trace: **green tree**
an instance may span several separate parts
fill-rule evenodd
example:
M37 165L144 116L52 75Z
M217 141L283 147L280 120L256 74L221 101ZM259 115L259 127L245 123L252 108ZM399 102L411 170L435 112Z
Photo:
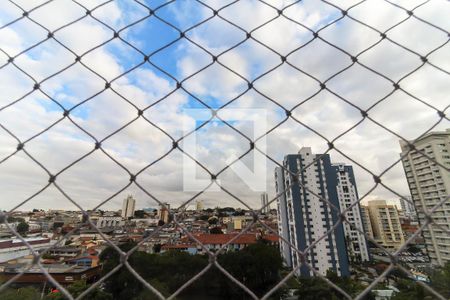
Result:
M206 221L210 218L209 217L208 215L202 215L198 217L199 220Z
M23 218L19 217L8 216L7 219L5 215L1 215L3 216L0 216L0 223L5 223L5 218L6 218L8 223L22 222L26 222L25 221Z
M245 215L245 211L241 211L243 210L239 211L235 211L233 214L233 216L241 216Z
M299 297L298 299L314 300L337 299L346 299L344 295L332 287L323 279L319 277L310 277L306 278L304 277L299 279L300 287L297 293ZM335 284L353 298L359 295L365 288L359 282L348 277L340 277L335 272L327 271L326 278ZM370 292L362 299L369 300L375 299L374 294Z
M450 299L450 262L447 262L444 266L435 270L430 276L431 286L446 299Z
M415 282L409 279L402 279L397 282L396 286L400 291L393 296L391 300L420 300L425 299L426 293L423 287L418 284Z
M210 234L223 234L223 233L220 227L212 227L214 228L210 229Z
M401 292L396 293L392 299L393 300L408 300L431 299L435 299L436 297L422 286L413 280L408 278L409 279L403 279L398 281L396 286ZM430 275L430 284L431 288L441 295L446 299L450 299L450 261L443 266L444 267L437 268L432 271Z
M138 296L132 299L134 300L160 300L160 298L154 293L147 288L144 287L142 291L140 292ZM149 281L149 284L159 291L161 293L164 295L169 295L170 293L166 284L162 283L159 280L155 279Z
M160 253L162 248L162 245L158 243L159 244L155 244L153 247L153 252L156 253Z
M167 297L200 272L208 265L208 255L191 255L183 251L168 251L161 254L150 254L143 252L134 252L128 259L129 264L140 276ZM278 249L272 246L262 243L258 243L247 247L240 251L224 253L218 257L220 265L259 295L263 295L281 280L280 273L282 262ZM245 293L219 271L215 267L211 267L203 276L185 289L178 299L241 299L246 297ZM155 299L155 296L125 267L123 267L105 281L105 291L110 292L114 299ZM103 276L120 264L120 255L112 248L108 248L101 254L100 258L104 265L103 270ZM133 248L134 243L127 243L119 247L126 252Z
M67 291L75 298L82 294L86 290L90 287L84 280L80 280L75 282L67 287ZM96 287L90 292L85 296L85 299L96 300L113 300L112 295ZM64 300L67 298L60 291L55 293L51 293L46 296L45 300Z
M19 234L24 235L29 231L29 225L25 222L20 222L17 226L16 230Z
M219 264L225 268L231 274L255 293L256 295L261 296L270 290L276 284L281 280L280 275L280 271L282 267L282 259L280 255L279 250L275 247L260 242L249 246L239 251L233 252L229 252L219 256L218 260ZM246 295L244 291L236 287L236 285L222 275L220 285L228 287L227 291L230 292L233 298L237 298ZM214 272L218 272L216 269Z
M324 280L317 277L313 277L309 278L299 278L300 283L300 287L296 293L298 295L298 299L311 300L321 300L336 299L336 293Z
M105 282L105 290L112 294L113 299L131 299L139 294L144 289L142 285L126 267L122 267L107 280ZM108 246L100 255L100 259L103 264L103 270L102 275L104 276L116 267L120 262L120 254L113 248ZM147 254L145 253L135 252L128 260L131 265L140 264L146 264L149 262L140 258ZM120 249L125 252L129 251L137 244L133 242L128 242L121 245Z
M414 253L418 253L421 252L420 248L419 248L415 245L409 245L407 249L407 251Z
M219 221L217 217L216 216L212 216L214 217L210 217L208 220L208 222L211 226L212 225L218 224Z
M146 215L144 211L145 210L136 210L134 214L134 217L138 218L142 218L141 219L146 217Z
M1 292L0 298L3 300L36 300L40 299L40 293L35 288L31 287L24 287L18 289L8 288L5 290Z

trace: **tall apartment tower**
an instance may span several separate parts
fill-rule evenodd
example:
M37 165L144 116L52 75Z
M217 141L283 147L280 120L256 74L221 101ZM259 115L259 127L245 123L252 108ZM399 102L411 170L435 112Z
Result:
M196 203L196 211L202 211L204 208L203 202L202 200L198 200Z
M291 218L289 221L288 215L287 202L285 188L285 173L284 169L280 167L276 167L275 172L275 184L277 196L277 213L278 235L281 237L279 243L280 251L283 258L284 264L288 267L292 267L292 250L290 245L285 241L295 240L293 235L291 239L290 231L295 231L290 229L290 224L294 225L292 213L292 203L291 206ZM292 199L289 200L292 202Z
M417 220L417 216L411 196L403 196L403 197L399 199L400 204L402 211L402 213L401 213L404 217L409 219L412 220Z
M348 222L344 222L344 232L349 256L349 260L358 262L365 261L369 261L369 251L365 235L360 231L364 232L363 220L361 214L361 208L359 202L359 198L357 190L355 178L352 166L339 163L341 164L332 164L333 174L338 182L328 182L329 186L331 183L336 189L341 211L342 212L353 204L358 203L345 212L345 217Z
M122 213L121 215L123 219L127 219L134 216L135 210L135 199L130 195L125 199L123 201L122 209Z
M374 239L374 236L372 228L372 224L371 224L369 208L366 206L362 205L361 208L361 218L363 223L364 231L368 237Z
M387 249L397 250L403 245L405 241L399 217L398 211L396 206L387 204L385 200L374 200L368 202L368 210L370 219L370 223L372 227L372 235L375 241Z
M160 208L158 212L158 216L160 220L164 222L164 224L167 224L170 220L170 204L168 203L164 203L164 207L163 205L160 205Z
M437 132L432 132L413 142L416 150L411 151L407 143L403 141L399 141L402 151L402 161L412 198L419 221L422 225L426 221L426 217L425 211L429 211L438 204L444 201L446 202L437 208L432 215L434 223L427 225L422 232L431 262L435 265L443 265L450 260L450 235L447 233L450 228L450 200L447 198L450 193L450 128L445 131ZM439 165L430 160L419 152L417 150L421 151L431 158L436 161ZM441 229L447 229L447 231Z
M305 260L311 267L324 276L328 270L332 270L341 276L349 276L349 267L344 230L341 223L335 229L328 233L338 221L340 212L330 208L330 206L319 199L317 195L332 203L339 210L340 205L337 194L336 184L337 180L335 171L331 164L329 155L313 155L310 148L302 148L297 155L286 155L283 164L284 168L275 169L275 178L277 195L278 221L280 235L292 244L297 249L304 252L312 243L317 242L313 248L308 251ZM295 250L286 243L280 240L281 253L287 266L291 261L291 267L295 269L302 263L302 257ZM311 276L315 274L303 263L296 273L303 276ZM299 173L298 181L290 172Z
M268 196L268 194L264 192L264 193L261 194L261 207L265 206L264 207L262 210L262 213L265 214L269 213L270 209L269 205L267 205L269 201Z

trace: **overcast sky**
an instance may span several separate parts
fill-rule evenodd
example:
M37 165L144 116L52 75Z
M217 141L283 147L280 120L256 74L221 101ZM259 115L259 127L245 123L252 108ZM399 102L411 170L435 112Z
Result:
M298 152L301 147L310 146L316 154L328 150L327 141L314 132L332 140L358 123L363 122L334 142L338 149L375 174L379 174L399 159L399 138L367 119L363 120L359 109L367 110L370 117L406 139L416 138L440 120L435 109L444 111L450 103L450 62L449 58L450 2L442 0L431 1L414 10L415 15L443 29L436 29L410 16L403 10L381 0L366 1L350 10L349 15L382 32L399 45L381 38L379 33L346 17L318 33L321 38L308 43L314 36L305 27L316 31L342 16L341 11L320 1L305 1L292 5L296 1L266 0L272 7L257 1L240 1L223 9L214 17L212 9L219 9L232 1L204 1L210 8L193 1L177 1L157 10L156 15L183 31L205 20L209 20L188 31L186 36L200 46L179 37L179 32L154 16L148 17L149 11L134 1L112 1L93 11L92 15L104 24L85 14L86 10L71 0L55 0L29 13L28 17L0 29L0 124L23 142L28 153L54 175L94 149L95 139L102 140L102 149L93 152L55 178L62 190L85 209L92 209L127 186L130 177L126 169L134 175L172 149L172 141L166 133L176 140L183 135L183 123L194 119L184 110L194 108L206 108L197 99L216 109L234 99L228 108L264 109L267 115L255 113L256 123L237 120L231 124L252 139L255 126L266 123L267 131L286 119L284 109L296 107L291 114L308 128L289 118L266 136L266 154L281 164L284 155ZM47 185L49 174L22 151L14 153L19 142L6 131L0 128L0 208L10 210ZM136 182L161 201L176 207L196 194L183 191L183 153L177 149L140 173ZM248 141L230 128L214 121L197 132L197 159L213 173L223 169L231 157L239 156L249 149ZM233 170L229 169L218 176L222 186L254 208L260 205L259 191L252 191ZM50 186L17 209L48 208L70 209L75 208L54 186ZM117 209L127 194L135 195L138 207L157 207L156 203L133 183L104 205L102 209ZM354 166L360 197L374 186L372 175L332 149L330 153L333 162L350 163ZM401 163L382 176L383 183L400 194L409 194ZM207 192L198 197L207 206L243 206L225 192ZM3 2L0 14L0 27L18 18L24 13L10 2ZM268 159L259 180L266 180L269 199L275 197L273 179L274 163ZM379 186L364 199L394 200L399 197ZM45 1L35 0L14 0L28 12ZM424 1L394 1L407 9L412 9ZM104 1L77 1L91 10ZM345 9L359 1L330 1ZM444 119L433 130L449 129L450 123ZM62 106L68 110L86 100L70 112L71 121L63 116ZM166 1L141 1L154 9ZM352 61L349 55L357 56L360 63L375 70L379 75ZM399 82L403 91L393 91L393 84L383 76ZM195 74L213 62L209 53L220 56L217 60L228 68L215 63ZM253 169L253 152L242 160ZM210 178L205 171L197 167L198 178ZM419 56L427 56L428 61L442 70L423 63ZM138 109L146 109L144 115L155 127L138 115ZM120 36L132 46L113 36L113 30L120 31ZM317 80L326 81L327 90L322 90ZM112 136L107 136L135 119L132 123ZM183 81L183 89L177 89L176 80ZM106 81L111 82L112 89L105 90ZM36 82L40 83L40 90L32 91ZM153 64L143 63L146 54ZM47 39L48 31L55 32L54 37ZM8 56L14 57L14 65L8 62ZM82 56L81 62L75 62L76 55ZM387 30L403 20L400 26ZM282 64L281 56L288 57ZM255 144L263 149L261 141ZM253 33L247 38L245 31Z

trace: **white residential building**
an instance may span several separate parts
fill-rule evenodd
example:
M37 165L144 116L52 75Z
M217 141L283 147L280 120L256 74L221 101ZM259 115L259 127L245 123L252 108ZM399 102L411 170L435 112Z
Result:
M0 263L6 262L6 261L29 255L32 253L28 246L22 240L15 238L11 239L4 239L0 240ZM57 242L55 240L51 240L45 237L27 237L23 239L36 251L46 249L50 247Z
M121 215L123 219L127 219L133 217L135 212L135 199L130 195L125 199L124 199L122 207L122 211Z
M261 214L265 214L269 213L270 209L270 206L268 204L269 200L268 198L268 194L264 192L264 193L261 194L261 207L263 207L261 212L263 213Z
M411 196L403 196L403 197L399 199L400 204L402 212L401 213L402 216L409 219L413 220L417 220L417 215L414 206L413 201Z
M97 218L96 225L98 228L113 227L119 227L124 225L125 223L123 220L123 218L119 216L102 216Z
M337 179L337 183L332 183L336 187L341 213L346 209L345 215L347 222L344 222L344 231L349 257L350 260L359 262L364 261L369 261L369 251L365 235L363 234L364 230L363 221L361 215L361 211L355 178L352 166L339 163L341 164L331 164Z
M275 168L275 183L277 195L277 212L278 234L280 237L279 244L281 255L283 258L284 264L288 267L292 267L292 263L291 246L286 241L290 241L289 226L289 220L288 216L286 194L284 188L285 188L284 177L284 170L280 167ZM291 220L293 217L291 215Z
M419 222L421 224L425 223L427 219L427 212L438 206L432 215L433 223L427 225L422 232L431 262L436 265L443 265L450 260L450 236L447 231L450 230L450 202L449 198L450 192L450 128L445 131L435 132L429 133L417 140L412 142L415 149L411 149L405 141L400 141L402 161L405 173Z

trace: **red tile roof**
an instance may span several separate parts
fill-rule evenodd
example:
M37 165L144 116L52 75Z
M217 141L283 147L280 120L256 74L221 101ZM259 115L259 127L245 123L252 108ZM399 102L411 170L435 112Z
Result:
M237 236L239 234L197 234L199 235L194 235L197 240L204 244L225 244ZM251 234L246 233L241 235L231 242L233 244L253 244L257 242L257 235ZM273 242L278 242L278 236L274 235L263 235L263 239Z

